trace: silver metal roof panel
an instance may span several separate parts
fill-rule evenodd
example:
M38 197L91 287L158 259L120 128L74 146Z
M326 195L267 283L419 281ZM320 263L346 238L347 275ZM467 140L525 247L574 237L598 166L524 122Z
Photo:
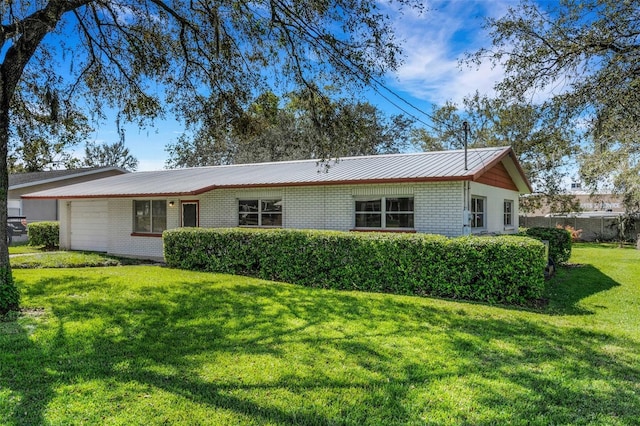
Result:
M309 160L176 169L130 173L29 194L23 198L94 198L117 197L194 195L218 188L317 185L380 183L443 180L473 180L497 163L507 157L511 158L520 174L514 181L520 182L521 193L531 189L510 147L468 149L468 171L464 167L464 150L353 157L348 157L321 163L316 160Z

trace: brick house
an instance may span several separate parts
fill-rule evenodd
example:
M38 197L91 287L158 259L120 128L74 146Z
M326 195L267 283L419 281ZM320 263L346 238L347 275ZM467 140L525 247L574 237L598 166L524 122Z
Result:
M130 173L66 187L27 194L24 199L58 199L60 215L60 246L67 249L101 251L113 254L149 258L161 258L163 254L161 234L164 230L185 226L216 227L271 227L357 231L419 232L457 236L466 234L517 233L518 196L531 191L531 187L511 147L468 149L467 161L463 150L343 158L329 164L328 169L313 160L206 167Z

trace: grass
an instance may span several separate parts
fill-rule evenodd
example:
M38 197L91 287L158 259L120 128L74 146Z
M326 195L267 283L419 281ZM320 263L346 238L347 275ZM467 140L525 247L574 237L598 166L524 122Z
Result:
M50 252L38 251L24 253L11 257L11 265L13 269L46 268L68 268L91 267L99 267L128 265L141 263L140 261L129 259L119 258L98 253L90 252L68 251L52 251Z
M0 323L0 425L126 424L315 425L580 424L617 425L638 424L640 413L640 252L603 245L578 245L571 260L582 265L561 269L547 287L548 305L540 312L424 298L321 290L226 275L196 273L149 266L125 266L117 268L14 270L14 275L22 291L25 313L17 321Z
M28 242L24 241L25 242L16 242L12 243L9 247L9 255L20 254L41 253L44 251L42 247L36 247L28 245Z

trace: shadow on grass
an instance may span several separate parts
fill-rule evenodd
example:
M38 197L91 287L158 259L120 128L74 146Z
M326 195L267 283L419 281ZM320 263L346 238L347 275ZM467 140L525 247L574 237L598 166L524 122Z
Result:
M47 342L31 342L28 328L15 325L14 336L0 340L0 364L21 372L2 370L0 385L17 396L8 419L11 424L48 424L45 413L58 387L88 381L134 383L178 397L203 408L212 416L220 410L236 414L238 423L327 425L332 424L417 424L426 422L460 424L491 424L516 420L526 423L550 423L629 422L640 417L640 343L578 328L559 328L520 314L498 318L470 311L441 308L427 301L381 295L355 295L244 279L234 285L224 284L225 276L212 275L209 282L183 282L165 286L137 288L127 297L82 298L91 291L111 294L108 280L80 274L43 279L22 287L28 297L50 295L53 338ZM91 332L69 332L70 323L98 323ZM107 399L104 410L114 416L120 409ZM163 412L155 412L148 423L160 423ZM194 417L191 424L214 420Z
M42 361L46 359L48 364L48 357L42 352L42 348L32 342L29 338L29 327L22 326L14 321L9 322L0 322L0 423L16 425L38 425L47 423L43 415L48 403L53 396L53 378L45 371L46 365ZM25 312L32 317L41 315L44 311L33 310Z
M555 315L586 315L593 314L594 312L581 306L579 302L584 299L597 293L606 291L613 288L621 285L609 277L593 266L584 264L570 264L568 265L560 266L555 277L548 282L545 291L545 297L550 301L546 311L550 314Z

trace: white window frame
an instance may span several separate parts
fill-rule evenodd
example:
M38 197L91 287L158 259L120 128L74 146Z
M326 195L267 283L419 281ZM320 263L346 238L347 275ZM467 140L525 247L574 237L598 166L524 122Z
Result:
M354 229L377 230L383 229L386 230L415 230L415 197L402 195L398 196L363 197L356 197L354 203ZM396 226L392 227L387 227L387 215L394 214L411 215L412 217L413 226L409 227ZM409 211L387 211L387 199L411 199L412 201L413 210ZM380 226L358 226L357 215L371 214L380 215ZM380 200L380 211L360 210L357 209L358 203L366 202L367 201L375 202Z
M160 235L163 231L167 229L167 220L168 212L166 199L137 199L132 201L132 221L133 219L132 228L133 228L132 233L137 234ZM137 229L137 218L141 216L148 216L146 215L139 215L136 209L136 202L149 202L149 231L141 230ZM160 204L164 204L165 215L154 218L154 203ZM157 220L161 220L163 217L164 223L161 231L154 231L154 222Z
M514 220L514 200L505 199L503 203L503 221L504 229L515 229Z
M281 198L270 198L267 197L263 198L243 198L237 200L238 216L238 227L250 227L279 228L283 228L284 218L284 212L282 200ZM258 221L258 225L251 225L241 224L240 217L243 213L247 215L252 214L257 215ZM263 225L263 216L267 215L280 215L280 225ZM257 211L253 212L242 212L240 206L242 202L257 202ZM263 211L263 203L267 202L272 202L275 206L278 202L280 206L280 211Z
M471 198L471 227L472 231L482 231L487 229L487 197L482 196L472 195ZM477 226L477 223L480 216L482 220L482 226ZM482 210L478 209L478 201L482 201Z

